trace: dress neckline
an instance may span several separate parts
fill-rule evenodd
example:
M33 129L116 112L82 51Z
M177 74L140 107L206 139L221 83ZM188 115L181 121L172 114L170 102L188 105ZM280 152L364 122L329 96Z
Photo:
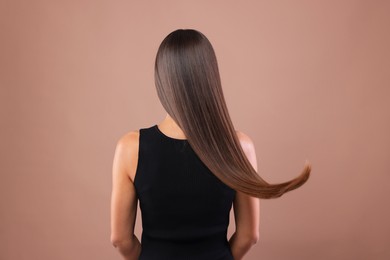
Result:
M171 137L163 133L159 128L157 124L155 125L154 126L155 130L162 136L167 139L168 139L175 141L182 142L186 142L189 140L187 139L180 139Z

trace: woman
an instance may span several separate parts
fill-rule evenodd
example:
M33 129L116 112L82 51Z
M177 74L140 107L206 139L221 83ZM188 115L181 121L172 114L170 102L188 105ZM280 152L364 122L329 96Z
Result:
M111 201L111 241L125 259L155 260L176 259L226 260L241 259L259 239L259 198L267 199L280 197L285 193L299 187L306 182L310 174L311 166L307 163L302 173L293 180L278 184L269 184L257 174L257 165L254 144L248 135L234 129L223 95L216 57L212 45L204 35L198 31L190 29L179 29L169 34L162 42L158 50L155 62L155 83L159 99L167 113L166 118L158 124L127 133L117 143L113 166L113 185ZM138 199L142 215L142 234L141 243L134 234L134 228ZM236 230L228 241L226 236L229 223L229 215L233 204Z

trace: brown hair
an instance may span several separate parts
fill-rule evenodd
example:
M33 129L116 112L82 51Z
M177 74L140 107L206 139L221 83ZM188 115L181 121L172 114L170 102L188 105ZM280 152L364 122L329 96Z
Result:
M270 184L261 178L248 159L242 148L230 118L222 90L216 55L210 42L201 32L191 29L179 29L170 33L162 42L158 50L155 61L155 83L159 99L167 112L183 131L190 145L199 158L217 178L233 189L260 198L276 198L281 196L285 193L299 187L306 182L309 177L311 169L310 164L306 164L301 174L297 177L289 181L277 184Z

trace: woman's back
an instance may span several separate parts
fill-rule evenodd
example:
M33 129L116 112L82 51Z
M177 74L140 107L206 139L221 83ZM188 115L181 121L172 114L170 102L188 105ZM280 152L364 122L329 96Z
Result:
M229 223L229 215L236 192L218 179L202 162L194 152L186 139L175 139L164 134L155 124L154 126L147 128L141 128L139 134L139 153L136 173L134 179L134 184L140 204L143 228L141 241L142 249L139 260L160 259L200 259L205 260L209 259L218 260L233 259L227 237L227 230Z
M223 92L216 55L210 42L204 34L192 29L178 29L166 36L159 46L155 61L154 78L158 97L167 113L166 125L172 132L181 133L189 140L176 139L164 134L156 125L131 132L119 141L116 149L113 168L112 217L112 242L127 259L134 258L141 254L140 259L234 259L241 259L259 239L259 219L260 211L259 198L276 198L303 185L309 177L311 169L310 165L306 165L300 175L289 181L271 185L258 174L254 145L248 136L236 131L228 111ZM139 198L143 223L142 244L134 234L137 196ZM226 237L230 211L233 205L236 230L228 241Z

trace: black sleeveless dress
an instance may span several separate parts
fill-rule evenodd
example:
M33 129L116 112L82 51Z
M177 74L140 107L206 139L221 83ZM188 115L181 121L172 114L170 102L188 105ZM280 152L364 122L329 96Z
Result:
M227 237L227 230L229 223L229 215L236 192L222 182L205 166L192 149L187 140L171 138L161 132L157 125L140 129L140 139L138 162L134 183L140 206L142 221L141 254L138 260L233 260Z

